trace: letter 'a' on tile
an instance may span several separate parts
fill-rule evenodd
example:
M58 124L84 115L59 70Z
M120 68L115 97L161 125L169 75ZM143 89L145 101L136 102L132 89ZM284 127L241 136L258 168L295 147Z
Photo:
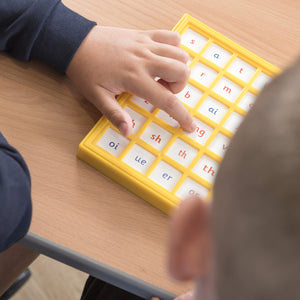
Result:
M191 163L198 153L198 150L188 144L180 139L176 139L175 141L165 154L182 165L186 167L188 167Z
M224 135L220 133L218 133L214 140L211 143L208 147L209 150L222 157L223 157L229 146L231 140L227 137Z
M149 178L164 188L170 191L172 191L172 190L182 175L182 173L170 165L163 161L161 161L156 167L150 175Z
M266 84L270 82L272 78L264 73L262 71L255 80L252 85L255 88L259 90L262 90Z
M189 28L182 34L181 40L181 44L187 47L195 52L198 52L204 47L208 40L204 37L198 33L193 30Z
M129 143L129 140L124 137L120 134L114 130L110 128L109 127L106 131L98 141L96 144L103 149L115 156L118 157L123 151Z
M182 102L191 107L194 107L198 102L201 98L203 94L204 93L192 85L191 84L187 84L183 90L180 93L176 94L176 97Z
M131 100L133 102L147 111L152 112L154 109L153 105L147 100L141 98L134 95Z
M203 101L203 102L199 108L198 111L205 116L217 123L219 123L221 121L228 110L228 107L215 99L209 96Z
M146 129L142 134L140 138L147 143L155 148L159 150L162 150L166 145L172 136L172 134L158 125L152 122Z
M180 126L178 122L172 117L169 114L162 110L159 110L157 114L156 113L156 117L157 117L165 122L171 126L175 128L179 128Z
M198 61L191 71L191 76L189 76L193 79L206 87L209 87L215 79L217 77L218 73L212 69L205 65L199 62Z
M235 102L235 101L242 91L242 87L230 80L225 77L222 77L217 83L213 90L215 92L224 98L230 101L231 102Z
M127 106L123 109L129 114L132 119L132 133L135 134L136 134L144 123L145 123L146 119L145 117L133 110Z
M213 43L213 44L210 45L203 55L205 58L222 68L224 67L231 57L232 55L232 53L231 53L218 45L217 45Z
M238 104L238 106L246 111L249 111L254 105L256 98L256 96L250 92L247 92L243 98L242 98Z
M209 137L212 133L214 129L205 123L196 118L193 118L194 122L196 123L196 127L195 131L191 133L185 132L184 132L187 136L191 138L198 143L202 145L204 145Z
M201 199L205 199L207 197L209 190L203 186L192 179L188 177L183 183L179 189L176 193L176 194L180 199L185 200L189 197L193 196L197 196L201 198Z
M225 121L224 128L225 128L233 133L235 133L238 129L244 118L244 117L239 114L235 112L233 112L229 117L226 122Z
M215 179L218 169L218 163L211 158L205 155L203 155L200 159L196 165L193 169L194 172L202 178L206 180L211 183L213 183Z
M246 82L249 82L255 73L256 72L256 68L251 65L247 63L243 60L239 58L236 58L232 63L227 70L227 71L235 76L240 79Z
M136 170L144 174L152 164L156 158L154 155L138 145L135 144L129 151L125 157L123 159L124 162Z

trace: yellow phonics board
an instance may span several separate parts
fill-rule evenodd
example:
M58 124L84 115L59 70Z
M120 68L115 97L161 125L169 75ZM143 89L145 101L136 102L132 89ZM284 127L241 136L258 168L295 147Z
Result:
M223 156L227 149L231 139L245 116L254 103L257 96L262 88L274 75L278 74L280 70L207 26L189 15L184 15L173 30L181 33L181 47L188 52L190 59L188 63L191 70L191 74L187 85L177 96L190 112L197 125L195 132L191 133L184 132L176 121L163 111L153 106L146 100L124 92L118 99L120 105L132 116L133 132L128 138L121 136L117 129L103 116L79 145L78 157L167 214L189 195L196 194L208 201L212 196L213 183Z

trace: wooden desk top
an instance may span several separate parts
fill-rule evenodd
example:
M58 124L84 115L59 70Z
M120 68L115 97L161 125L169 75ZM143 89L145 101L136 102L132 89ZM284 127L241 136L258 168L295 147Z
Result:
M167 277L166 264L166 247L168 223L168 217L76 158L78 144L101 115L76 92L66 77L57 74L48 68L35 63L21 63L1 53L0 58L0 129L9 141L13 145L22 153L30 168L32 177L33 217L30 231L38 235L130 274L176 294L181 293L189 287L172 281ZM64 0L65 5L102 25L142 29L171 29L184 13L188 13L248 49L282 69L296 59L300 52L300 0L273 1L269 0L233 0L223 1L175 0L171 1L147 0L106 1L92 0Z

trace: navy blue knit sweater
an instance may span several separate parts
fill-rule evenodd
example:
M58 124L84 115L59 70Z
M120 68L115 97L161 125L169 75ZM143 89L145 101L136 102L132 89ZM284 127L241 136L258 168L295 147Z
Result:
M0 50L8 53L14 57L21 60L27 61L32 59L41 61L45 63L56 70L61 73L65 72L73 56L83 40L95 24L72 11L63 5L60 0L0 0ZM6 249L23 237L28 230L31 219L31 192L30 175L27 167L23 159L18 151L9 145L0 132L0 252Z

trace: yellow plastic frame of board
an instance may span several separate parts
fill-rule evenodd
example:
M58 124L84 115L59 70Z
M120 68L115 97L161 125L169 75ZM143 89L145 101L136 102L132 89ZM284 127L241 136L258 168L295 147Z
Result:
M108 177L114 180L141 198L147 201L168 215L173 208L178 205L181 199L167 190L157 184L122 161L127 152L124 153L119 157L114 156L96 145L96 143L110 126L118 132L118 130L111 125L107 118L103 116L81 142L77 154L78 157ZM251 52L232 41L186 13L172 30L182 34L188 28L192 29L208 39L206 46L198 53L193 53L194 57L200 56L209 46L214 40L223 48L234 53L226 65L231 63L237 56L237 55L250 64L257 67L256 72L251 80L247 83L248 89L257 95L259 91L250 86L255 80L262 69L266 75L273 76L279 73L279 69ZM133 95L126 93L122 93L118 98L119 104L123 107L129 102ZM214 66L208 61L206 65L218 70L220 76L223 68ZM146 122L140 129L141 133L151 121L148 118ZM239 84L240 79L236 78L230 78L230 74L225 74L228 78ZM137 137L129 136L129 143L134 144ZM180 186L184 179L189 176L187 175L178 181L176 186ZM151 172L159 162L150 167L146 174ZM182 45L183 49L190 53L194 51ZM141 144L147 149L148 147L146 143L142 141L138 144ZM205 199L208 200L212 197L212 190ZM222 158L215 155L215 160L220 162ZM168 127L168 131L175 133L176 130ZM228 131L227 136L232 137L232 133ZM161 155L157 149L156 151L158 157ZM181 136L178 134L171 139ZM206 183L206 186L213 186ZM242 112L240 113L243 115L247 114ZM213 135L208 138L213 139ZM244 82L240 85L245 86ZM164 157L165 161L169 160ZM209 119L206 123L210 123ZM162 125L163 129L166 126ZM131 147L126 148L131 149Z

